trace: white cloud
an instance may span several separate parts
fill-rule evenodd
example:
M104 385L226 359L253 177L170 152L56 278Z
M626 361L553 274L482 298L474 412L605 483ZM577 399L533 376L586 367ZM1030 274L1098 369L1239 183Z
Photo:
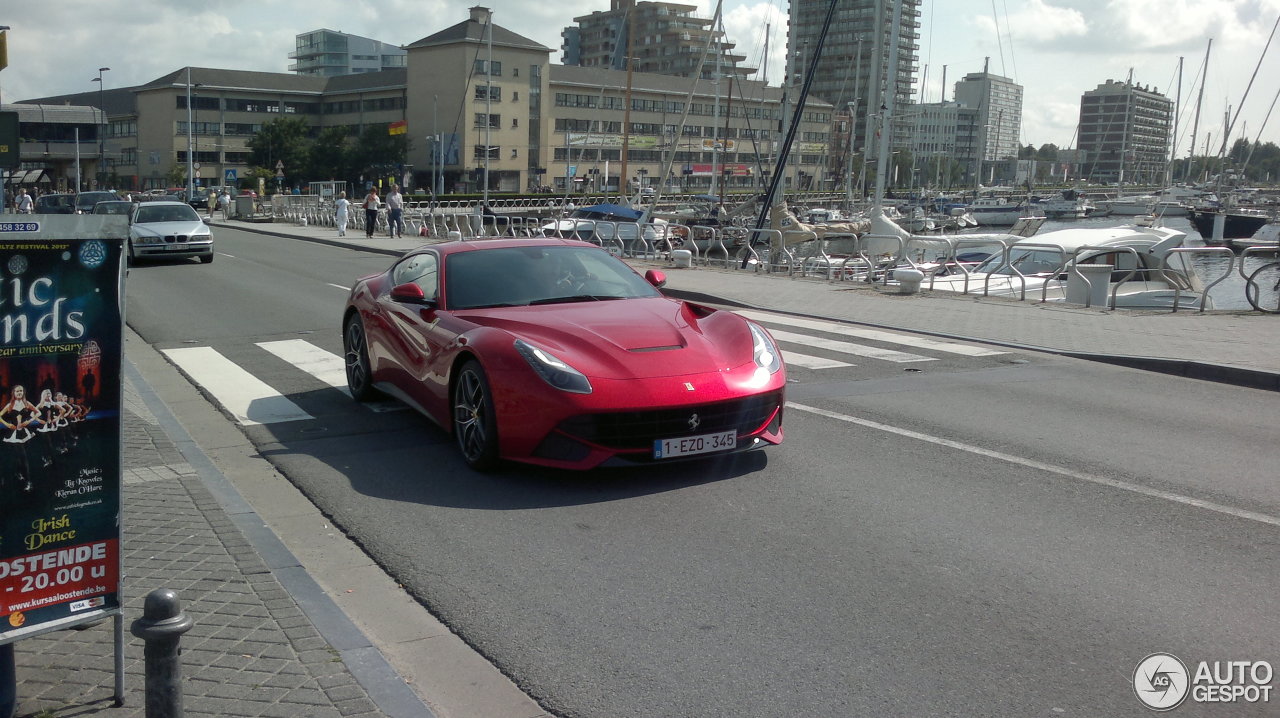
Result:
M1204 117L1221 117L1229 105L1239 109L1247 85L1280 12L1280 0L997 0L922 0L920 63L929 67L925 100L937 101L945 64L948 86L968 72L981 71L986 57L993 72L1010 76L1026 88L1023 142L1069 144L1074 134L1080 95L1108 79L1124 80L1132 67L1135 81L1175 95L1178 58L1184 58L1183 100L1189 97L1209 39L1214 38L1205 93ZM192 0L133 0L125 6L92 0L64 0L39 4L9 18L10 67L0 73L0 93L5 101L96 90L97 67L112 67L105 77L108 88L142 84L187 65L284 73L296 34L324 27L404 45L466 20L471 5L491 6L496 24L550 47L552 62L560 62L561 31L577 16L608 10L611 0L379 0L373 3L344 0L225 0L215 3ZM773 85L783 80L788 0L724 0L726 34L752 66L762 66L766 26L770 27L768 77ZM1280 47L1272 47L1245 104L1245 118L1236 132L1255 136L1280 83L1280 74L1272 70ZM700 17L711 18L715 0L688 0ZM1263 140L1280 140L1280 117L1269 122Z

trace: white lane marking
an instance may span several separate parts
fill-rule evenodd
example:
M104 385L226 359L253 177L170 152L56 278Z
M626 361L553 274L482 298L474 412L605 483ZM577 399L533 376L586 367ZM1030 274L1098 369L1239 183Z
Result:
M316 378L324 383L349 395L343 359L302 339L286 340L256 343L260 347Z
M350 292L352 288L332 283L325 283L329 286L333 287L349 292Z
M299 339L291 339L268 342L258 342L258 346L307 373L324 383L350 396L350 391L346 379L344 359L305 340ZM393 400L369 402L365 404L368 409L377 413L407 410L408 406Z
M229 254L221 252L217 252L219 255L231 258L236 258L236 256L234 255Z
M782 330L770 329L770 333L777 341L795 343L805 346L825 349L836 352L900 363L936 361L935 357L929 357L886 349L861 345L814 336L793 333Z
M983 347L871 329L862 329L839 323L819 321L784 315L748 310L733 310L737 314L758 321L792 326L876 341L882 341L920 348L970 356L987 356L1004 354L1007 352Z
M787 407L829 418L991 458L1042 471L1054 473L1081 481L1171 502L1203 509L1280 528L1280 518L1265 514L1232 507L1179 494L1081 472L960 442L950 440L841 413L787 401Z
M781 349L785 364L803 367L811 369L821 369L856 366L845 362L802 354L785 349Z
M313 419L310 415L270 386L255 377L210 347L192 347L161 350L198 384L208 390L241 424L254 425Z

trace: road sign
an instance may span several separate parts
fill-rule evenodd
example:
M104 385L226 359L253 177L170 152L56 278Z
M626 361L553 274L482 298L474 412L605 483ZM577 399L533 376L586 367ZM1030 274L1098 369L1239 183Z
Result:
M284 167L283 160L278 160L275 167L278 173L281 173Z
M224 184L233 185L237 180L237 169L226 169L224 172Z

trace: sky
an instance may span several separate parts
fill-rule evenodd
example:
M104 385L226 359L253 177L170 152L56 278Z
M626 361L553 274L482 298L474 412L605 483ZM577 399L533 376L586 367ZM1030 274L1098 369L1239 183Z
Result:
M1132 80L1178 100L1180 58L1182 63L1177 146L1179 156L1187 155L1197 103L1201 112L1195 147L1203 155L1207 141L1215 154L1233 116L1230 138L1280 143L1280 117L1272 116L1280 84L1280 38L1271 39L1280 16L1279 0L922 0L917 99L928 102L940 101L944 76L951 99L957 79L985 67L1024 86L1021 145L1074 147L1080 95L1109 80ZM64 0L37 6L6 1L0 12L0 25L9 25L9 66L0 72L0 102L96 90L100 66L107 89L142 84L185 66L286 72L296 35L323 27L404 46L468 18L468 7L481 4L493 9L495 23L553 49L552 62L560 62L561 31L577 16L608 9L609 0L379 0L370 3L345 0L219 0L131 0L123 5L92 0ZM787 0L722 0L726 35L753 66L766 67L769 84L780 83L785 50ZM713 17L716 0L686 0L701 17Z

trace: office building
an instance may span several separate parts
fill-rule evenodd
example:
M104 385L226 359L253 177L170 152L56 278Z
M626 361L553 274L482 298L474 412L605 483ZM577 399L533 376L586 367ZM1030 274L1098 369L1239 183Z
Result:
M105 154L113 188L134 190L183 186L189 157L200 185L244 184L254 171L267 173L266 191L274 190L275 163L268 157L267 167L250 167L250 141L264 124L283 116L304 119L313 138L328 127L343 127L350 139L370 128L404 122L410 144L406 167L393 169L411 176L413 189L423 191L438 183L446 193L482 190L487 164L490 190L520 192L536 187L586 191L659 183L669 163L667 183L694 192L710 189L713 172L720 187L753 188L766 178L777 150L773 135L781 114L781 90L752 81L735 82L735 96L718 99L710 81L664 75L551 65L551 49L491 22L490 10L476 6L466 20L406 46L406 68L336 76L318 76L184 67L139 86L28 100L35 105L107 106ZM818 187L830 143L832 108L819 100L809 104L785 176L786 188ZM67 178L69 166L48 161L24 144L24 171L48 168L49 174ZM298 176L299 168L285 166L281 186L339 178ZM346 179L376 181L384 168ZM75 146L57 146L63 155Z
M1081 96L1078 146L1084 157L1083 170L1089 181L1117 183L1152 183L1164 181L1169 160L1173 118L1173 102L1156 90L1127 81L1123 82L1109 80Z
M1023 88L1011 79L990 73L984 65L984 71L966 74L955 86L954 101L972 113L960 126L959 134L963 134L966 139L962 142L958 135L955 158L968 167L967 176L987 185L993 184L997 178L996 163L1008 159L1016 159L1021 145L1021 122L1023 98Z
M734 52L735 44L718 35L712 27L713 19L695 16L696 6L673 3L629 0L611 0L610 10L573 18L577 25L566 27L563 32L562 61L564 65L626 70L625 57L633 58L632 70L639 72L711 79L716 72L719 53L719 76L746 79L756 74L756 69L745 65L745 57Z
M289 64L288 71L302 75L332 76L384 71L405 67L407 53L403 48L376 40L326 29L321 29L296 35L296 49L289 53L289 59L296 61Z
M914 78L918 69L920 0L902 0L901 21L896 37L892 32L893 6L883 0L846 0L838 4L819 56L816 51L830 0L792 0L788 38L787 81L799 87L810 65L817 61L810 97L818 98L844 113L852 109L855 116L855 152L869 152L877 129L875 120L868 121L884 103L883 87L892 42L898 45L898 64L892 86L900 118L913 99ZM893 145L899 147L906 146L911 130L909 121L897 121L892 129Z

